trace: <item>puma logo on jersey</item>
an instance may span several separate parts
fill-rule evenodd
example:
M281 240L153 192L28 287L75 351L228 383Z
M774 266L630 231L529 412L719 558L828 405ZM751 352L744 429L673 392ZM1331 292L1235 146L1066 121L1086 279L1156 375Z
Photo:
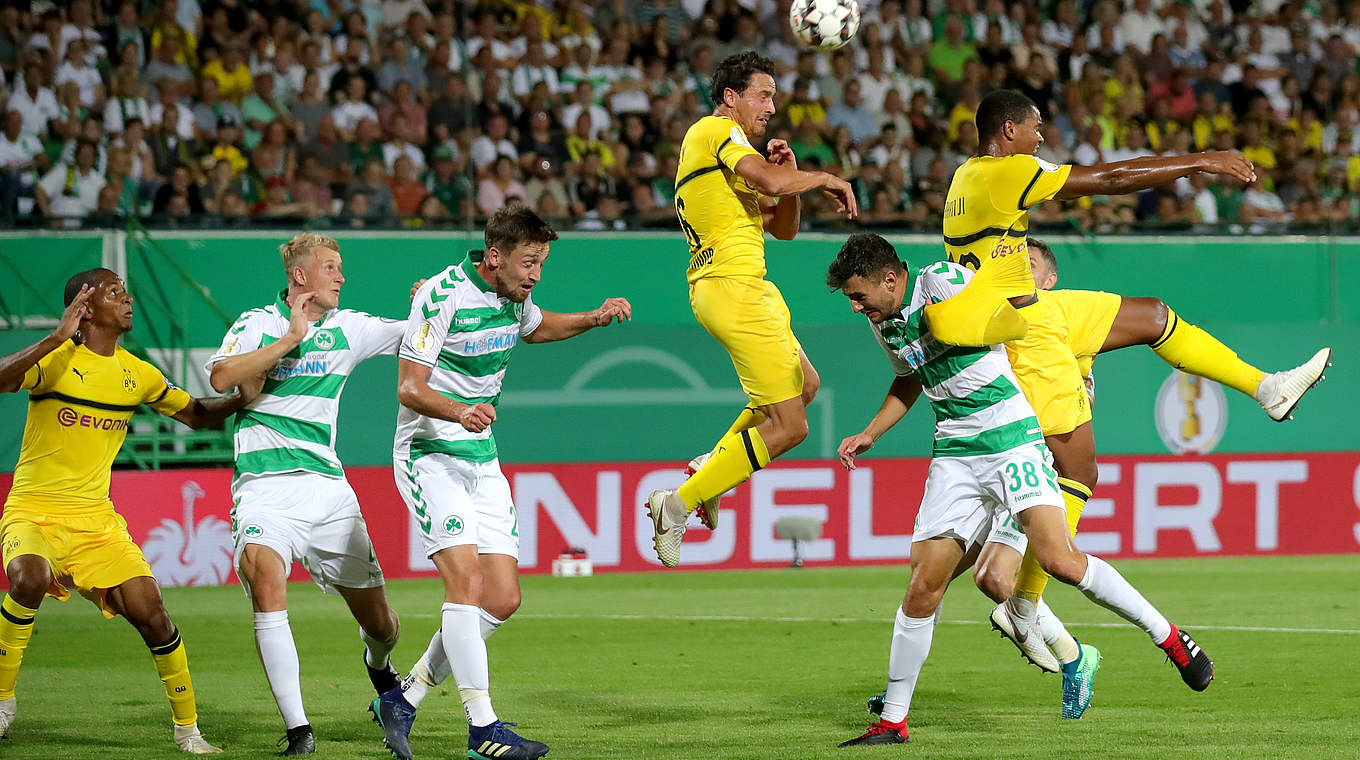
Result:
M85 379L84 375L79 369L72 367L71 371L78 376L78 377L83 383Z

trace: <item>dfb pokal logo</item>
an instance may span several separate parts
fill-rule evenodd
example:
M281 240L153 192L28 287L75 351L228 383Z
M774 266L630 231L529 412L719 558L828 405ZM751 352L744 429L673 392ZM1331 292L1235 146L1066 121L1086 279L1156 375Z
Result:
M464 528L463 523L459 517L455 516L450 516L444 523L444 529L449 535L454 536L460 535Z
M1160 437L1170 451L1177 454L1205 454L1213 450L1220 441L1226 429L1228 413L1227 401L1222 387L1215 382L1174 370L1160 388L1155 404L1155 421Z

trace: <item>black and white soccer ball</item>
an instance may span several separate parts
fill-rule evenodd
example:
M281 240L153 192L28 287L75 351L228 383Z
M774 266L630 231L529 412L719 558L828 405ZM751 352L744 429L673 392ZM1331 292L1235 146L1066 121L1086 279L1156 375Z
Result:
M795 0L790 8L789 23L796 37L809 46L826 51L838 49L848 43L858 31L860 23L860 12L857 0Z

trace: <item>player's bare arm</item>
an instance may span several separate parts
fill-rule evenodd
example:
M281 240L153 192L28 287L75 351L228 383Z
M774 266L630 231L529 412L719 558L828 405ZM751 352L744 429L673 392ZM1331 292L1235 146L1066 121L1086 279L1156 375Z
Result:
M801 217L801 199L797 194L778 198L760 197L763 228L778 240L792 240L800 227ZM786 140L772 139L767 144L768 162L774 165L797 169L796 159Z
M1252 182L1256 176L1251 162L1238 151L1217 151L1174 156L1141 157L1113 163L1088 166L1074 166L1062 189L1055 195L1055 199L1066 200L1095 195L1110 195L1131 193L1163 185L1198 172L1226 176L1244 183Z
M543 319L538 328L524 337L527 343L542 343L563 340L574 337L596 327L606 326L616 322L623 322L631 319L631 305L625 298L607 298L601 307L591 311L575 313L558 313L542 311Z
M299 346L306 336L310 323L307 307L316 296L316 292L305 292L296 297L291 305L289 329L278 341L246 353L217 361L213 366L210 377L210 383L215 391L223 392L270 370L286 355Z
M813 190L820 190L837 204L837 212L846 214L847 218L855 218L858 213L857 203L851 186L848 182L826 172L810 172L772 163L764 157L756 155L747 155L737 162L735 171L756 190L766 196L781 197L800 194Z
M83 285L71 304L65 308L60 322L52 332L41 340L19 351L0 358L0 392L15 392L19 389L27 370L75 335L82 319L91 316L87 304L94 290L88 285Z
M399 362L398 395L399 403L419 414L460 424L470 432L481 433L496 420L496 409L487 403L464 404L445 397L428 386L431 367L401 358Z
M880 408L861 433L844 438L840 444L837 451L841 461L847 469L855 469L855 458L869 450L882 435L898 423L915 403L922 391L922 386L919 380L913 376L899 376L894 379Z
M218 425L229 416L254 401L261 391L265 380L265 376L263 372L256 375L243 378L238 382L236 392L222 397L193 398L186 407L171 417L195 430Z

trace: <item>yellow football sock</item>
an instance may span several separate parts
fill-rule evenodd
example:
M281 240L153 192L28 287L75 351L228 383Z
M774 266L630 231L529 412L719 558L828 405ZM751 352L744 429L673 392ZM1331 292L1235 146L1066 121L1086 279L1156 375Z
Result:
M763 423L767 418L763 411L756 407L749 406L744 408L727 432L727 435L735 434L747 429L753 428Z
M172 711L172 718L175 725L185 726L195 724L197 719L195 696L187 660L187 654L177 629L170 640L166 644L149 647L151 652L156 669L164 686Z
M688 512L693 512L701 502L720 495L746 480L756 471L769 464L771 459L764 441L756 428L750 428L734 433L730 433L720 440L711 458L679 488L678 494L685 503Z
M940 342L953 345L978 347L998 344L1025 337L1029 326L1017 309L993 290L966 287L955 296L924 307L925 315L932 336Z
M1050 576L1045 572L1031 549L1026 550L1015 588L1015 594L1036 603L1042 595ZM1070 534L1075 537L1081 514L1091 493L1090 489L1080 482L1059 476L1057 480L1062 491Z
M1168 307L1167 324L1161 336L1151 346L1152 350L1165 361L1177 369L1218 382L1253 397L1266 373L1242 361L1236 353L1199 327L1182 320Z
M28 608L20 604L7 595L0 604L0 700L14 698L17 677L24 652L31 638L36 610Z

